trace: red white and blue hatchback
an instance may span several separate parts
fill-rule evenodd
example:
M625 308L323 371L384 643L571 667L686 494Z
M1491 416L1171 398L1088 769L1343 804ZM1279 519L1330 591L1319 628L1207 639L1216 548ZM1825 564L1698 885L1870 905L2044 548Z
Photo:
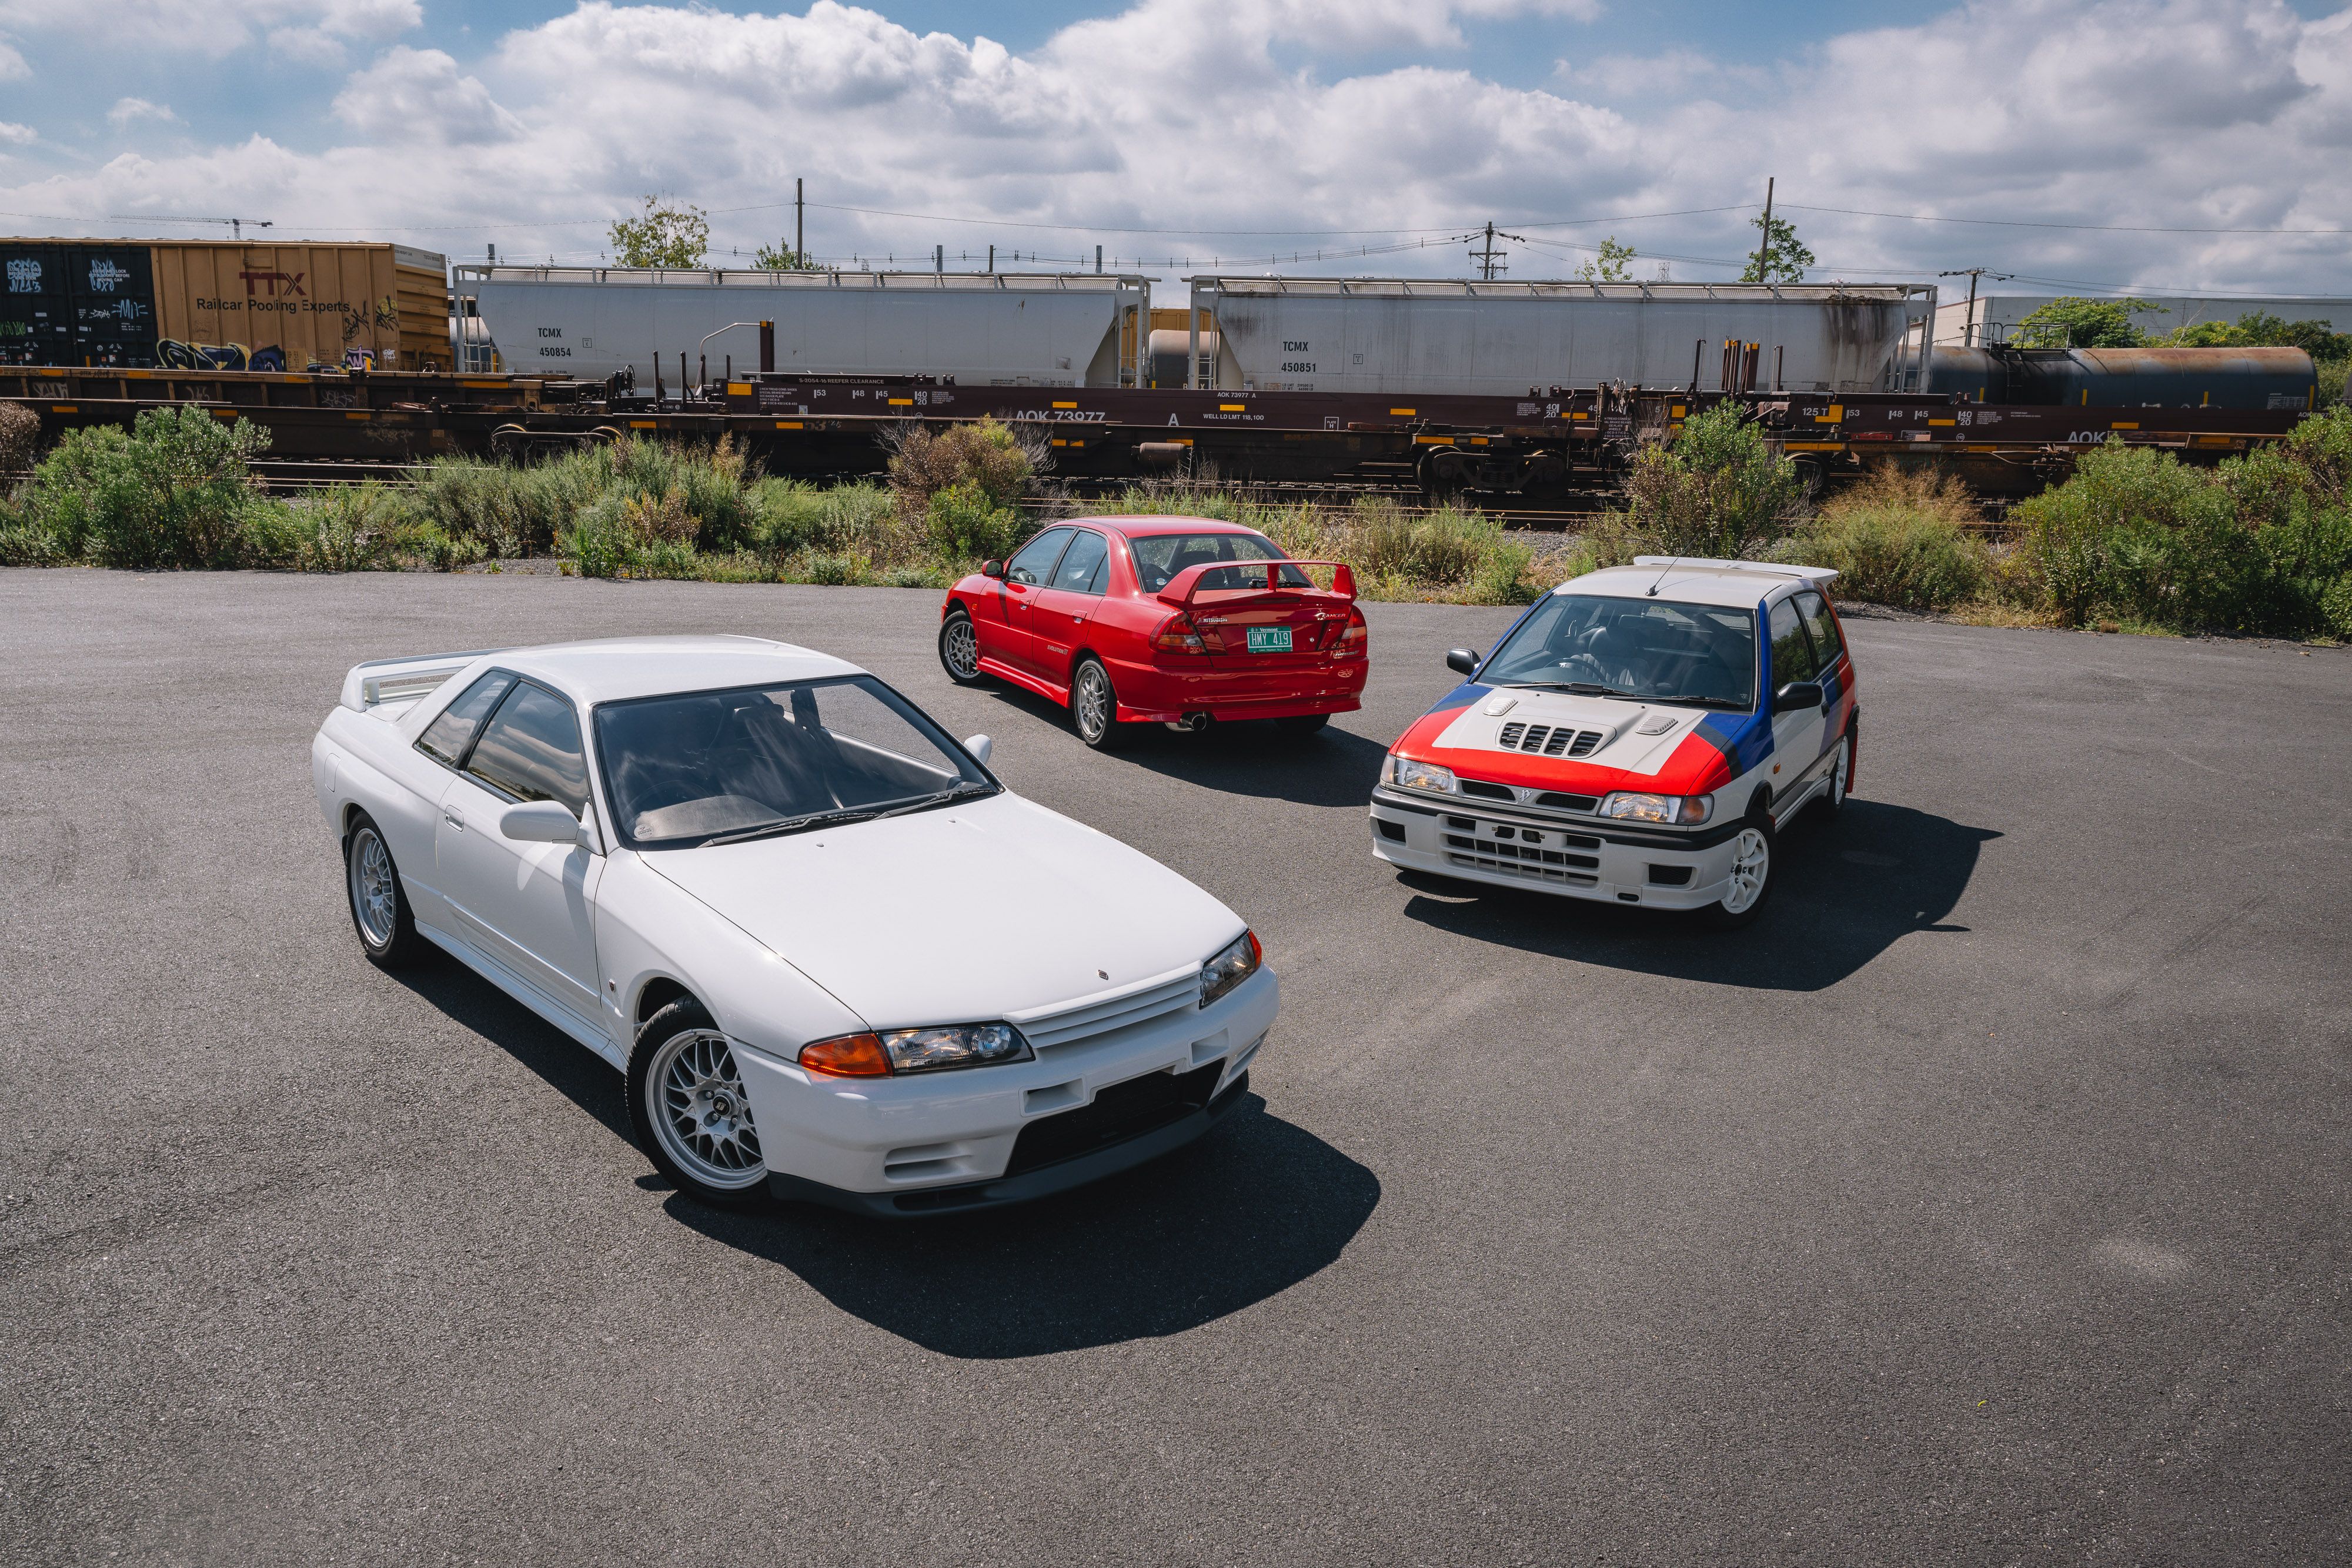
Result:
M949 676L961 685L999 678L1069 707L1080 738L1096 749L1114 747L1137 725L1157 722L1192 730L1214 720L1272 719L1284 730L1305 736L1322 728L1331 714L1358 709L1366 677L1369 636L1345 564L1294 561L1264 535L1236 525L1190 517L1079 517L1044 529L1005 561L992 560L953 585L942 604L938 652ZM1330 569L1331 587L1319 588L1310 569Z
M1457 648L1446 662L1468 678L1407 730L1387 758L1370 805L1374 854L1402 868L1601 901L1703 911L1718 925L1743 925L1759 914L1771 890L1779 830L1811 801L1837 810L1853 781L1859 721L1853 660L1824 589L1835 572L1791 565L1647 557L1565 582L1529 609L1485 658Z

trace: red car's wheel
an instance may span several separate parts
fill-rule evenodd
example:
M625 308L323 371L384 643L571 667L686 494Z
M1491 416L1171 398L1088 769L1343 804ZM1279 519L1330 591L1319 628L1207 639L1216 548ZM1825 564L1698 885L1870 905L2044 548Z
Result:
M1125 727L1116 718L1116 695L1107 672L1099 662L1090 657L1080 661L1072 681L1070 704L1075 727L1082 741L1091 748L1108 751L1125 741Z
M976 631L968 614L959 609L950 612L942 624L938 642L939 653L942 666L951 680L961 685L976 685L982 682Z

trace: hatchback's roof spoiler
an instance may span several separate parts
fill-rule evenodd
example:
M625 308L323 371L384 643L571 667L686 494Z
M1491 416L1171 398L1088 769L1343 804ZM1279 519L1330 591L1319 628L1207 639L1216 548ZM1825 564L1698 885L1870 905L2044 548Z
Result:
M1633 564L1636 567L1689 569L1781 575L1818 584L1829 582L1839 575L1836 570L1793 564L1682 557L1645 556L1636 557Z
M413 702L428 695L475 660L505 650L490 649L370 661L351 667L341 692L341 706L364 713L385 704Z

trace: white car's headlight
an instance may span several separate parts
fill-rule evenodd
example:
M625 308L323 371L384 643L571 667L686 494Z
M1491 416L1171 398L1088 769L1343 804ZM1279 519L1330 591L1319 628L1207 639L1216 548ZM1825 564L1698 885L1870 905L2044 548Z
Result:
M1263 965L1262 947L1252 931L1247 930L1202 965L1200 977L1200 1007L1206 1008L1232 990Z
M1599 809L1600 817L1682 826L1700 825L1708 820L1713 807L1712 795L1680 797L1619 790L1605 797Z
M1392 755L1390 759L1391 765L1391 780L1399 787L1444 793L1454 793L1456 778L1450 769L1440 766L1415 761Z
M1010 1024L995 1022L866 1032L813 1042L801 1050L797 1060L805 1070L832 1076L885 1076L1032 1060L1034 1054L1022 1034Z

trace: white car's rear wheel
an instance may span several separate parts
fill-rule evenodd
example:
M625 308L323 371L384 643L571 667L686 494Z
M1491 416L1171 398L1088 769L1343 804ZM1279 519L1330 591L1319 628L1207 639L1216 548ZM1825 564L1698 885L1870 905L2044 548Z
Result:
M1837 816L1845 802L1850 786L1855 743L1853 732L1849 730L1838 742L1838 751L1828 786L1822 795L1825 816Z
M357 817L345 841L347 898L354 926L368 957L382 967L402 967L421 956L427 944L416 932L394 860L375 823L363 814Z
M698 1003L682 998L659 1010L641 1030L629 1066L630 1110L641 1147L681 1190L708 1203L735 1207L764 1197L767 1169L742 1077L727 1039Z

